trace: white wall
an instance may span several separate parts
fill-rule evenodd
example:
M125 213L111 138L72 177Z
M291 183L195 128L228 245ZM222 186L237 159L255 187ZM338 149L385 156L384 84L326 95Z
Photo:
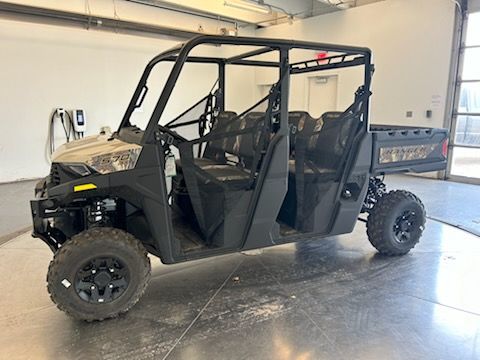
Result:
M50 168L46 153L46 143L50 117L53 109L57 107L85 109L88 119L88 134L97 134L101 126L107 125L116 130L139 78L147 62L158 53L177 44L179 40L153 38L73 28L4 20L0 20L0 63L2 67L0 74L0 119L1 123L0 140L0 182L45 176ZM195 73L195 81L184 79L182 96L174 97L174 103L171 107L172 111L189 106L209 91L212 85L212 70ZM166 22L172 25L172 16L167 18L147 7L129 8L129 20ZM193 29L201 23L206 31L214 32L220 23L192 17L176 16L174 26ZM45 0L31 3L79 11L83 10L84 1L63 2ZM92 13L105 15L111 11L111 1L90 1ZM250 91L243 91L246 95L241 101L254 101ZM125 19L126 9L119 8L117 13ZM243 76L250 76L253 84L253 70ZM253 31L243 30L248 36ZM58 127L55 133L61 135ZM213 52L218 48L211 47ZM59 137L58 141L65 140Z
M468 4L469 8L469 10L473 12L480 11L480 0L469 0Z
M52 109L59 106L85 109L89 120L89 134L97 133L101 125L107 125L116 128L145 64L157 53L172 46L177 41L64 27L0 20L0 63L2 67L0 74L0 119L2 126L0 133L0 182L44 176L49 168L45 149L49 120ZM442 126L443 122L453 29L454 5L450 0L387 0L370 5L257 31L258 36L299 39L367 46L372 48L377 69L373 82L372 122L410 125ZM117 15L124 19L167 25L196 30L200 24L207 32L214 32L223 24L191 16L175 15L175 22L172 14L133 4L117 1ZM196 73L196 81L186 80L188 92L177 98L171 108L178 109L193 103L210 86L211 74L207 71ZM232 97L236 103L227 104L237 109L254 101L256 93L251 86L254 82L254 73L243 67L238 67L235 77L243 80L241 88L232 89L243 96ZM60 1L56 0L18 0L18 2L82 12L86 10L84 0ZM91 12L97 15L113 16L112 1L90 1ZM341 84L351 84L350 79L339 79L339 101L342 105L351 99ZM294 86L293 96L303 100L305 86ZM434 118L426 119L423 113L434 105ZM414 111L415 117L407 120L405 113L408 109ZM440 104L432 104L432 96L440 95ZM243 30L243 34L251 35L251 31Z
M375 123L443 127L445 110L445 103L450 66L454 20L454 4L449 0L387 0L372 4L295 22L291 25L284 24L256 31L257 36L285 38L370 47L373 52L376 69L373 81L373 91L371 121ZM425 113L427 109L433 110L433 117L427 120ZM304 87L297 85L299 99L304 96L301 91ZM414 118L406 118L406 111L414 111ZM340 102L344 103L344 97L340 96ZM350 86L352 82L346 81Z

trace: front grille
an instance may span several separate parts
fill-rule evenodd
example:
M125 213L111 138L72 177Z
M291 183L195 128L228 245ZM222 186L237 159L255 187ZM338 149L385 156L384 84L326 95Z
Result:
M59 165L54 163L53 163L51 167L50 176L50 183L54 185L54 186L59 185L61 181L59 169Z

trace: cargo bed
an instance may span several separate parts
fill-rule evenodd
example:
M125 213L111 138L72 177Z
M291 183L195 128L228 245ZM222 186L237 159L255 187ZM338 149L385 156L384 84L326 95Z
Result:
M384 125L371 125L370 130L373 141L373 150L372 175L378 175L399 172L413 172L417 173L433 171L445 170L447 162L448 136L448 130L444 129L400 126Z

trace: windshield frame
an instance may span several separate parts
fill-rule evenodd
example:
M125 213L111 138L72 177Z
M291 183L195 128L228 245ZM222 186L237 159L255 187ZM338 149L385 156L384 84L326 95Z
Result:
M146 93L143 89L147 89L148 92L148 87L146 87L149 76L154 67L160 62L165 61L169 58L178 54L182 48L184 44L181 43L161 53L153 58L147 65L144 70L126 110L126 111L118 128L118 133L122 128L132 126L130 119L134 111L138 108L145 97ZM137 104L141 96L142 98L140 104Z

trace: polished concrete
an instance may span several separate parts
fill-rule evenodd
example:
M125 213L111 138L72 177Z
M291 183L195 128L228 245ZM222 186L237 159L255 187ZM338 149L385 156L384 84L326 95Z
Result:
M480 289L478 277L480 270L480 238L463 230L429 219L422 241L411 253L403 257L389 258L378 255L367 241L364 223L359 223L352 234L328 239L309 241L266 249L258 254L236 254L176 265L165 266L153 258L152 281L143 298L129 313L117 319L89 324L70 319L52 304L45 287L45 277L51 254L44 244L24 234L0 246L0 284L2 291L0 298L0 359L303 359L480 359ZM479 206L467 200L461 205L465 208ZM423 198L426 204L434 200Z
M177 265L163 266L154 258L153 278L145 295L129 313L117 319L89 324L72 320L55 308L50 301L45 286L45 275L51 255L43 244L24 234L0 247L0 283L3 290L0 299L0 359L86 359L97 358L120 359L445 359L480 359L480 289L478 279L480 268L480 238L458 229L429 220L423 240L408 256L389 258L379 256L366 240L364 224L359 223L354 233L346 236L270 248L257 255L237 254Z
M387 185L388 189L403 189L411 191L421 198L426 207L428 216L432 219L446 223L466 230L480 236L480 185L465 184L448 181L441 181L432 179L420 178L418 176L406 175L392 175L386 177L385 181Z
M38 180L30 180L11 183L0 184L0 198L2 206L0 206L0 244L2 238L27 227L32 225L31 224L29 200L33 198L35 184Z

